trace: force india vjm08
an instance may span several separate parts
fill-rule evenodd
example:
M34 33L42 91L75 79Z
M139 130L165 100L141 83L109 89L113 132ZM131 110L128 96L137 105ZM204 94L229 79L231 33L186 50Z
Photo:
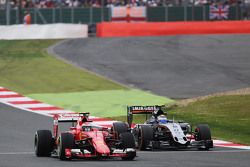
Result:
M127 124L122 122L114 122L111 128L104 127L98 126L88 118L89 113L84 113L78 114L72 113L74 114L56 114L54 117L53 134L48 130L38 130L35 134L35 139L34 144L35 152L36 156L49 156L54 155L58 156L62 160L69 160L73 158L89 158L93 157L98 158L121 157L123 161L124 160L132 160L136 157L135 145L135 141L133 135L129 131ZM59 126L57 124L61 122L71 122L72 126L69 131L65 131L60 133L58 131Z
M195 147L201 150L208 150L213 147L213 142L211 139L211 133L209 127L205 124L201 124L196 127L193 133L189 123L181 122L182 121L176 122L173 120L168 120L166 116L162 110L162 106L131 106L127 108L127 116L129 127L134 126L132 133L134 134L136 142L136 146L141 150L167 148L178 148L182 149ZM146 122L143 124L139 124L133 125L133 114L146 114ZM148 114L150 114L150 118L148 120Z

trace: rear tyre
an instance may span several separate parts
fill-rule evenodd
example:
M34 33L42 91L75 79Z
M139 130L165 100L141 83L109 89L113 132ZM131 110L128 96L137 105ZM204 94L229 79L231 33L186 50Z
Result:
M65 150L66 149L73 149L74 147L74 138L73 134L69 133L62 133L60 137L59 136L58 151L58 155L61 160L71 160L71 157L66 157Z
M113 125L113 129L116 135L116 138L119 139L120 134L127 132L128 132L128 127L126 123L122 122L114 122Z
M204 141L205 143L204 147L198 149L203 150L209 150L210 146L211 148L212 146L206 144L206 141L211 141L211 132L209 126L205 124L200 124L200 126L199 124L195 130L196 135L195 136L195 140L198 141Z
M146 150L146 149L150 142L151 141L153 140L153 131L152 127L146 125L142 125L139 130L138 141L138 146L139 150Z
M41 157L47 157L51 156L51 154L53 147L53 140L51 131L47 130L38 130L38 132L37 130L35 134L34 147L36 156Z

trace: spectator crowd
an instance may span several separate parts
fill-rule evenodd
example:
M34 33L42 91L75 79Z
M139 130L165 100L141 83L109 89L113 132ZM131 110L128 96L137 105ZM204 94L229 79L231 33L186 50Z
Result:
M250 6L250 0L10 0L11 7L14 8L22 7L23 8L44 8L65 7L98 7L102 6L102 4L107 7L120 6L150 6L148 7L165 6L186 5L198 5L211 4L217 2L221 2L226 3L230 5L240 4L244 4L249 3ZM6 1L4 0L0 0L1 1Z
M239 5L240 8L244 18L249 19L250 15L250 0L9 0L11 8L48 8L69 7L99 7L103 6L107 7L122 6L145 6L149 7L166 6L176 6L180 5L181 6L186 5L190 6L192 5L196 6L201 5L207 5L214 4L218 3L232 6ZM6 0L0 0L0 9L5 8L5 4Z
M118 6L124 6L128 5L133 6L163 6L163 2L167 2L172 0L11 0L11 4L10 2L12 8L17 8L21 6L23 8L45 8L64 7L101 7L103 2L103 5L107 7ZM21 5L20 3L21 1Z

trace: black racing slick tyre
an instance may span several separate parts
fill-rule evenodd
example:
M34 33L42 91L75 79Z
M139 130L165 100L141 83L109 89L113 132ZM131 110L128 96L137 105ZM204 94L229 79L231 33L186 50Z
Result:
M209 126L205 124L200 124L200 126L199 124L195 130L196 134L196 139L197 141L204 140L211 140L211 132Z
M135 140L133 134L129 132L124 132L126 133L121 133L120 135L121 145L123 149L130 148L135 148Z
M134 159L136 156L136 152L129 152L128 154L127 152L127 157L122 157L122 160L126 161L130 161L134 160Z
M128 132L128 127L126 123L122 122L114 122L113 125L113 129L116 135L116 138L119 138L120 134L123 133Z
M211 148L213 144L212 143L211 136L211 132L209 126L205 124L200 124L200 126L199 124L195 130L196 135L195 136L195 140L198 141L204 141L205 145L204 143L204 148L199 148L199 150L209 150L209 148Z
M125 132L120 134L121 145L122 149L133 148L135 148L135 140L133 134L129 132ZM122 160L128 160L126 161L133 160L136 156L136 152L134 151L130 152L128 152L126 157L122 157Z
M64 160L71 160L71 157L66 157L65 150L66 149L73 149L74 147L75 141L74 143L74 138L73 134L69 133L62 133L59 138L58 149L58 155L59 159Z
M142 125L139 130L138 141L138 146L139 150L146 150L146 149L149 144L152 139L153 141L153 130L151 126L143 125Z
M34 147L36 156L41 157L46 157L50 156L53 148L53 140L51 131L47 130L38 130L38 132L37 130L35 134Z

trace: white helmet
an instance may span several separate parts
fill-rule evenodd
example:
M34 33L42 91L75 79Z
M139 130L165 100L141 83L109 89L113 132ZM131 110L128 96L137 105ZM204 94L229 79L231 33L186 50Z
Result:
M167 117L164 115L160 115L157 117L159 124L163 124L167 123Z

